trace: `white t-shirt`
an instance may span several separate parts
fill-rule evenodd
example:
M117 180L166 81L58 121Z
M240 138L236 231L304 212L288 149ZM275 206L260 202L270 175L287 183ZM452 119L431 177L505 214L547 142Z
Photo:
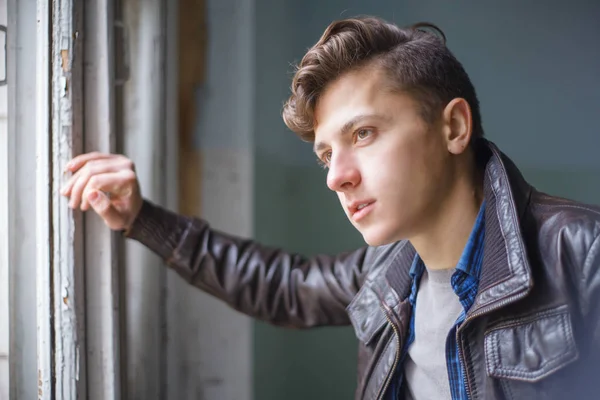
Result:
M447 336L463 309L458 297L451 286L451 278L456 269L446 270L425 270L421 278L417 294L415 312L415 339L409 348L404 364L405 388L405 393L407 400L451 400L450 388L446 360L446 342Z

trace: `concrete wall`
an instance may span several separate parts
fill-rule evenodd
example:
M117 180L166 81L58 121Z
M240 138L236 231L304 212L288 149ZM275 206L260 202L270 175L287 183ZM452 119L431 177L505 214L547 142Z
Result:
M522 167L526 176L541 189L581 200L600 204L600 187L594 184L600 171L597 120L600 109L600 47L595 43L600 35L600 3L589 1L560 2L482 1L401 1L381 0L368 3L360 0L296 1L289 0L279 2L258 0L256 7L256 83L255 164L255 237L261 241L308 254L320 252L332 253L360 245L362 241L345 220L334 196L325 188L325 174L316 166L308 145L302 143L286 130L280 116L281 107L287 96L292 70L289 63L299 60L306 49L316 41L328 23L334 19L362 14L374 14L403 25L425 20L438 24L446 32L449 46L463 63L479 92L486 134ZM256 323L254 333L255 398L262 400L291 399L351 399L355 384L355 340L350 328L323 329L312 332L292 332Z

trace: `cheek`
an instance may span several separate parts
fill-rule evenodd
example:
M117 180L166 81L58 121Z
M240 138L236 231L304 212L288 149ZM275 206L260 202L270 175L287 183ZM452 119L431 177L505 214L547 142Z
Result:
M349 214L348 213L345 206L346 202L345 195L344 197L344 193L338 192L336 192L336 194L339 200L341 206L345 214Z
M380 149L372 157L374 161L371 166L370 171L370 177L380 188L383 184L386 190L401 189L401 186L410 184L411 178L418 166L419 168L423 167L417 163L418 158L410 151L407 148L398 146L388 146Z
M431 184L433 179L431 167L435 161L429 158L430 150L414 140L390 142L378 150L375 161L369 171L369 181L372 188L376 189L381 200L385 200L387 212L403 214L414 212L414 208L419 206L430 191Z
M402 166L404 173L402 187L408 191L409 199L403 198L407 203L407 209L410 209L410 213L422 217L437 207L444 197L448 187L451 183L452 179L450 166L447 161L447 155L435 148L428 147L424 147L419 150L416 150L412 153L410 161Z

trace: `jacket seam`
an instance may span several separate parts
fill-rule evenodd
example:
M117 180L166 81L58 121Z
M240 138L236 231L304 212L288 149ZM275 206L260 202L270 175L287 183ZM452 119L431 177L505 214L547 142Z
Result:
M516 318L512 318L505 321L499 323L487 329L484 333L484 335L491 334L498 330L514 327L522 324L525 322L532 322L544 317L551 316L559 316L568 313L568 309L566 305L562 304L561 305L545 310L532 312L526 315Z
M370 374L371 379L373 377L375 372L376 372L383 361L384 357L383 357L386 352L390 347L394 340L394 337L395 333L393 332L388 341L388 342L382 351L381 355L378 360L374 368L373 369L373 373ZM378 392L381 388L381 384L377 384L377 390ZM365 388L365 395L369 387L368 383L367 381L367 385ZM384 380L385 382L385 378L384 376Z
M559 318L560 329L565 335L568 346L567 351L559 354L544 361L542 365L535 371L526 370L518 367L510 368L502 367L501 353L497 350L499 347L499 331L506 328L522 325L516 323L486 332L485 335L490 335L490 341L486 347L491 354L493 361L490 370L494 375L502 375L506 377L514 376L520 378L534 378L538 379L548 375L562 366L569 363L567 359L563 362L556 365L549 365L566 356L573 357L572 353L574 340L572 329L567 322L567 316L565 312L555 313ZM546 312L539 316L544 316L554 314L550 312ZM534 322L535 320L528 319L528 322Z
M559 204L561 205L550 204L538 202L534 202L534 204L535 204L542 207L555 208L569 208L579 210L587 211L592 213L598 216L600 216L600 211L590 207L580 206L581 205L567 204Z
M512 388L508 379L503 379L505 380L501 380L501 385L507 393L506 394L510 400L514 399L515 398L513 393Z

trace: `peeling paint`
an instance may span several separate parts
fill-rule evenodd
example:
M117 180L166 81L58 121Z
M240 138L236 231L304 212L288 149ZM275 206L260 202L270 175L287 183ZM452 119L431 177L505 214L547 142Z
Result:
M68 289L67 287L63 287L62 292L63 303L68 306L68 297L69 299Z
M61 76L59 80L59 86L61 90L61 92L60 96L62 97L66 97L68 94L68 81L66 77L62 76Z
M62 51L61 49L62 68L64 72L68 72L69 70L69 52L67 49L63 49Z
M38 394L39 398L42 398L43 396L43 384L42 375L42 371L38 369Z

